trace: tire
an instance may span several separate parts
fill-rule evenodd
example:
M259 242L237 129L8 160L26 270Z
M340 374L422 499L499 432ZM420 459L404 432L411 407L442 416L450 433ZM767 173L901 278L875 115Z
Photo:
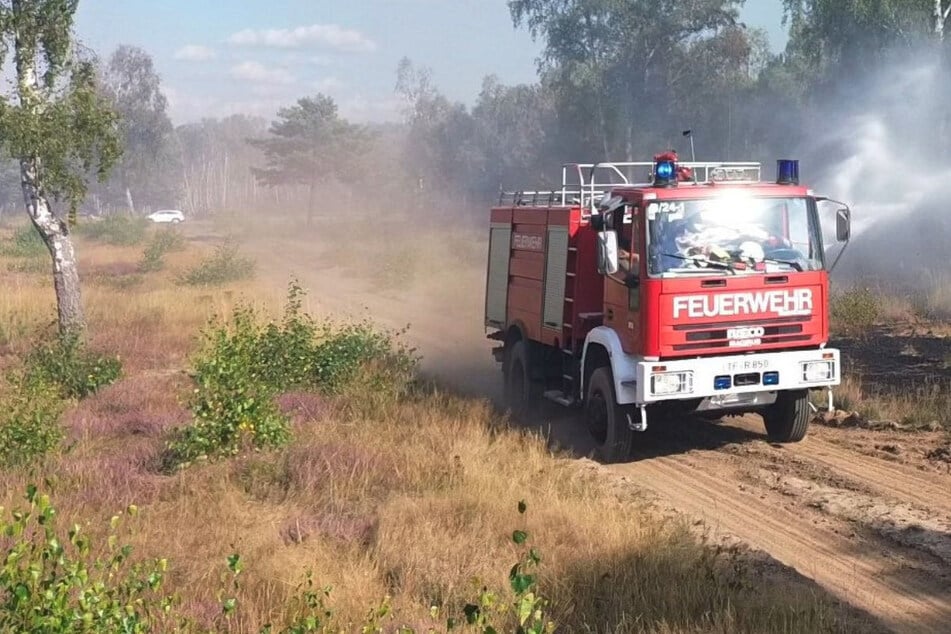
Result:
M634 433L628 425L626 408L617 404L611 370L605 366L595 370L589 379L585 405L585 422L592 437L597 444L595 455L598 460L605 463L614 463L626 460L630 457Z
M807 434L811 416L811 409L809 405L808 393L804 391L798 392L780 392L775 403L762 413L768 437L771 442L782 443L800 442Z
M528 344L522 339L513 344L505 359L504 376L505 402L508 409L516 419L524 419L534 413L538 408L540 397L538 388L531 378L531 367L528 352Z

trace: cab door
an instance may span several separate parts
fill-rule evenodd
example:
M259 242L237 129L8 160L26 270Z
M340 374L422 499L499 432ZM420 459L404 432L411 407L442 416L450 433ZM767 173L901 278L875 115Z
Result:
M619 266L617 273L605 276L604 285L604 325L614 330L617 334L626 353L632 354L637 352L640 332L640 243L638 227L640 226L640 206L635 204L627 204L612 215L611 222L618 236Z

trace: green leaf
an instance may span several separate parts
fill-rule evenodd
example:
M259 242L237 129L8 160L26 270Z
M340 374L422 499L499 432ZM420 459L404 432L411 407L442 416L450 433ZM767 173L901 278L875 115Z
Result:
M521 545L525 543L528 537L528 533L524 531L520 530L515 530L512 535L512 541L516 544Z
M535 597L533 593L528 592L520 597L517 603L517 617L520 625L524 626L534 612L535 602Z
M527 510L527 506L526 501L522 500L518 502L518 511L520 514L524 514Z
M227 564L230 571L236 575L242 571L243 567L243 563L238 553L234 553L227 557Z
M510 579L511 586L513 590L517 595L521 595L534 585L535 581L535 577L532 575L522 574L518 574Z

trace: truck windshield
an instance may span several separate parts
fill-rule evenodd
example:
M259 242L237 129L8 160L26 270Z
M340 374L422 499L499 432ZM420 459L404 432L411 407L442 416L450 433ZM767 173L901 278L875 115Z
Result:
M724 275L816 270L823 267L815 206L805 197L788 198L743 196L685 200L656 201L646 205L651 275L670 277L703 274L719 271Z

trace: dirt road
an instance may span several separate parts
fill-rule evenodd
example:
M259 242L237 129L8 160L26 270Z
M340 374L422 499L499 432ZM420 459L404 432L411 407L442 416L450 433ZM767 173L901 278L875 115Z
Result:
M948 440L939 433L908 434L815 427L801 444L782 446L767 444L759 418L750 416L717 424L695 421L653 426L639 438L631 463L601 467L609 476L654 496L659 506L685 515L717 538L743 542L812 579L844 601L878 618L885 626L899 632L951 632L951 458L936 449ZM482 334L482 271L460 272L453 280L452 303L445 300L449 291L435 286L397 290L374 287L353 272L316 257L309 243L270 245L264 243L252 247L264 275L282 286L293 273L309 288L315 308L373 318L396 328L411 323L411 337L425 357L424 367L458 389L496 399L501 379ZM575 418L553 408L542 415L538 423L553 442L584 456L590 447Z

